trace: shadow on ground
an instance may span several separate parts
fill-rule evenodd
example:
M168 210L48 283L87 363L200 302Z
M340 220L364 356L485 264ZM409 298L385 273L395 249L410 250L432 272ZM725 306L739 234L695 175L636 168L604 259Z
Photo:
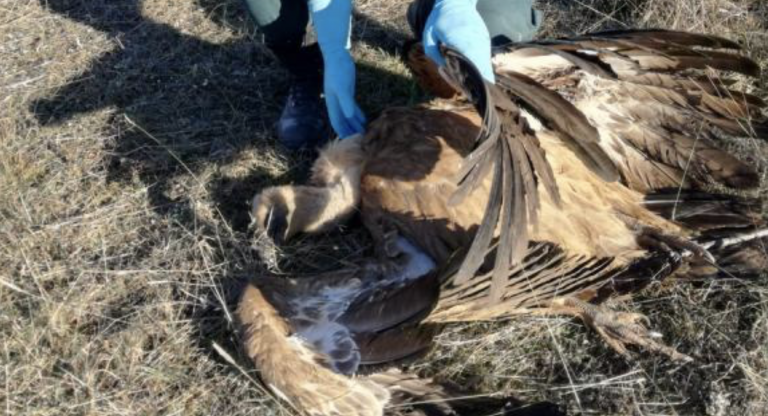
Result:
M210 288L198 293L201 298L186 312L197 328L196 342L216 360L222 360L210 347L213 341L232 351L238 349L228 319L245 280L263 271L260 263L228 259L242 256L233 253L249 250L247 231L250 220L246 201L265 184L286 182L303 176L312 156L288 154L277 147L273 126L287 91L287 79L267 50L249 35L253 31L245 11L237 1L197 0L198 4L218 26L228 27L239 35L224 43L214 43L181 32L172 26L145 18L140 0L97 2L82 0L40 0L44 7L55 13L104 33L119 46L93 60L90 65L53 94L33 102L31 111L41 125L54 125L67 122L80 115L104 109L113 110L105 133L113 137L105 163L108 181L140 181L148 190L149 204L156 214L170 219L177 227L205 234L200 238L217 237L218 224L207 224L197 214L187 191L204 171L214 173L201 180L224 222L238 237L217 245L214 256L226 266L218 271ZM217 172L243 157L247 151L290 160L288 174L276 178L271 170L257 168L245 174L231 177ZM370 66L358 65L361 83L396 92L414 90L414 83L410 79ZM357 14L366 34L376 35L368 43L389 53L396 53L404 34L394 32L384 36L390 29ZM370 119L388 103L363 101ZM413 97L406 97L393 104L412 103Z
M108 164L109 180L119 181L137 177L148 187L151 205L159 214L178 216L181 200L172 190L177 175L198 173L204 164L226 165L243 152L276 152L296 165L307 165L310 158L284 153L276 144L273 127L287 90L287 80L266 49L251 37L244 34L231 42L217 45L180 32L173 27L143 17L139 0L100 2L68 0L47 0L43 3L51 11L91 27L118 41L120 46L94 60L90 66L53 95L34 102L31 110L42 125L51 125L64 122L80 114L107 108L115 109L110 125L115 139ZM256 171L238 183L213 180L211 192L232 228L243 230L247 223L244 201L251 197L269 173ZM211 19L240 33L252 31L244 9L236 2L197 0ZM414 88L411 80L370 66L359 65L360 84L370 84L367 79L403 92ZM376 35L371 44L395 54L402 34L380 35L388 30L358 13L357 17L369 32ZM380 108L373 108L364 98L361 103L368 108L371 119ZM238 212L226 208L234 202L238 205ZM223 184L228 192L217 191Z

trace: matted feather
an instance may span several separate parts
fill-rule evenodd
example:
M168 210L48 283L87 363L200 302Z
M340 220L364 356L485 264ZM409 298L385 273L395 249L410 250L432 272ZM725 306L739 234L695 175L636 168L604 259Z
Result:
M519 108L507 98L506 92L487 82L472 63L457 51L444 46L442 51L447 63L442 72L455 87L463 92L483 117L483 124L474 150L464 159L459 178L459 186L449 203L458 204L471 193L490 170L490 164L494 165L492 182L489 198L482 221L455 280L457 284L465 283L477 272L484 262L497 229L501 243L498 249L494 270L495 279L490 294L490 302L501 301L504 284L510 263L524 256L528 241L527 232L529 220L537 218L536 212L539 208L537 183L545 180L545 189L552 194L552 199L559 202L559 195L551 168L545 161L542 148L531 144L525 145L515 142L521 137L532 133L521 116Z

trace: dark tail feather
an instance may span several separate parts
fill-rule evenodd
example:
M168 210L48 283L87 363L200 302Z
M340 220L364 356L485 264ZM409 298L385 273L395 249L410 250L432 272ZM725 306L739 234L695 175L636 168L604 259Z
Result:
M361 371L370 373L384 366L391 367L394 363L404 364L421 357L427 353L431 347L433 338L441 331L443 325L433 324L420 324L422 325L401 326L379 333L354 334L354 338L361 355L361 365L366 367Z
M642 258L636 260L620 273L597 289L591 298L589 292L585 293L584 300L588 300L594 303L600 303L612 297L629 294L642 290L650 284L654 282L662 281L679 269L682 263L680 256L672 252L668 252L656 251Z
M370 379L379 385L388 389L391 395L390 404L385 411L385 415L396 416L482 416L486 415L527 416L562 416L567 415L557 405L547 402L532 404L525 404L515 398L507 397L500 397L478 396L470 394L446 383L439 383L431 379L423 378L393 370L371 376Z
M714 256L716 263L712 264L704 260L694 259L691 252L671 252L657 251L637 260L627 268L597 290L591 301L598 303L610 297L639 291L651 283L665 279L673 273L684 278L754 278L768 269L768 228L759 213L761 209L759 200L726 195L671 189L647 195L644 204L646 208L667 219L673 221L698 235L696 241Z
M418 322L427 316L433 307L439 296L439 282L436 275L429 275L398 287L394 285L373 293L365 292L352 302L345 313L337 321L356 333L379 333L404 324Z

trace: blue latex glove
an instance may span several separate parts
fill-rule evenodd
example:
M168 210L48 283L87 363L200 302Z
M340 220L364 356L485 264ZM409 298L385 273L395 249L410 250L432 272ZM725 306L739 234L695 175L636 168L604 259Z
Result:
M355 101L355 66L349 50L350 44L350 32L352 5L351 0L309 0L309 7L324 61L324 94L330 120L332 126L339 137L344 138L363 132L366 121L365 116Z
M491 42L488 30L476 8L477 0L436 0L433 8L426 22L423 34L423 42L425 53L440 66L446 64L439 51L439 44L445 44L456 49L469 59L479 70L485 79L491 82L495 81L491 60Z

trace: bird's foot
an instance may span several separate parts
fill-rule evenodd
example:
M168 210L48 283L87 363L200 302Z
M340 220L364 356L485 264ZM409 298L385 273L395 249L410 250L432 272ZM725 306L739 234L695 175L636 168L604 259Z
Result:
M660 248L666 251L674 251L683 254L688 252L697 258L704 260L713 264L716 263L716 259L706 248L690 239L683 237L667 233L652 227L642 227L640 230L641 236L640 243L653 248Z
M253 227L258 234L265 234L271 238L279 245L300 233L312 234L326 231L351 216L354 211L354 205L340 196L344 194L343 185L333 186L307 186L298 185L267 188L253 198L251 214L253 222Z
M555 299L552 304L553 309L556 313L572 315L579 318L589 326L599 333L604 340L617 352L627 358L631 358L627 346L634 345L656 353L664 354L673 360L689 362L694 359L658 341L662 334L648 330L649 320L645 315L638 313L618 312L571 297Z
M295 194L292 186L269 187L262 191L253 198L251 211L252 225L255 229L258 235L266 235L275 243L280 245L291 236L292 215L295 210Z
M654 227L645 225L633 218L623 215L626 224L637 232L638 238L638 243L642 246L651 249L661 250L665 252L673 254L677 257L690 255L713 264L717 263L715 257L703 246L688 238L678 235L671 234Z

